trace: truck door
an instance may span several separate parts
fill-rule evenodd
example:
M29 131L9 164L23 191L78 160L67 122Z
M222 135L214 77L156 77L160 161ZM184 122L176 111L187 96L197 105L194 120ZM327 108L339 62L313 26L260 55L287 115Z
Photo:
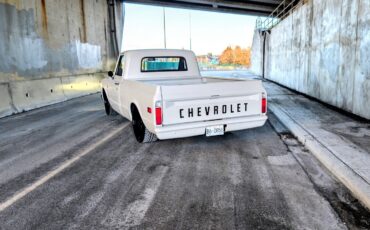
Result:
M111 105L115 111L119 112L121 111L119 101L119 88L122 80L123 72L123 57L125 56L121 55L118 60L114 74L114 75L111 81L110 90L111 88L109 97Z

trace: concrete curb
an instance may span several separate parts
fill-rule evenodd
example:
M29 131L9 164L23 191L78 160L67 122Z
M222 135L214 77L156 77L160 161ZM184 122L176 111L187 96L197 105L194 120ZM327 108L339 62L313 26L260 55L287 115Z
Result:
M307 149L311 151L316 158L342 183L346 186L359 201L370 211L370 185L362 178L357 174L349 167L336 157L336 155L321 143L296 121L292 118L282 109L270 102L269 108L284 125L297 137L299 141L303 143Z
M52 78L48 79L38 79L26 81L15 81L8 83L11 90L12 101L14 105L17 112L21 112L26 111L45 106L50 104L54 104L60 102L65 101L66 99L62 90L60 86L61 82L59 78Z
M13 104L11 95L9 91L10 91L9 87L9 83L0 83L0 118L3 117L8 116L17 111L16 110L14 107L14 104Z

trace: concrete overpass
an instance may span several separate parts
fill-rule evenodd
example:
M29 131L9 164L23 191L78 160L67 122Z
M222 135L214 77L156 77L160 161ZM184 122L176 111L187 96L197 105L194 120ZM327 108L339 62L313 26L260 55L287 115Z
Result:
M0 98L0 117L50 104L98 90L99 80L112 65L120 47L123 24L123 3L126 2L244 14L267 15L280 15L282 22L275 26L257 30L253 44L252 69L256 73L325 102L370 120L370 38L369 16L370 4L367 0L349 1L333 0L329 1L309 0L300 1L264 0L217 0L132 0L62 1L40 0L27 1L23 0L0 0ZM280 10L274 10L280 3L284 3ZM295 9L285 6L292 6L300 2Z
M124 18L123 3L128 2L215 11L244 14L269 15L282 0L225 1L210 1L192 0L170 1L164 0L158 1L140 0L136 1L108 0L89 1L85 0L75 1L62 1L40 0L27 1L23 0L0 0L0 70L0 117L9 115L59 102L88 93L95 92L99 89L99 81L111 67L120 49Z
M232 0L228 1L224 0L123 0L126 2L204 10L211 11L268 16L265 22L263 21L259 24L255 34L252 57L252 69L257 74L329 104L365 118L370 119L370 28L369 22L370 4L368 0L350 1L288 0L248 0L240 1Z
M190 9L203 10L210 11L231 13L240 14L249 14L254 15L267 16L271 14L284 0L216 0L157 0L123 0L124 2L133 3L146 4L158 6L174 7ZM288 4L290 2L296 0L289 0L285 3Z
M329 229L370 229L370 122L363 119L357 119L354 114L370 120L370 0L304 0L295 7L274 11L274 16L280 15L279 20L259 24L253 40L252 71L270 81L263 81L269 96L269 122L261 128L232 133L226 136L208 138L203 136L166 141L143 145L137 144L128 121L119 117L105 117L99 94L95 94L46 107L27 113L0 119L0 217L1 229L112 229L145 228L164 229ZM120 48L123 20L122 1L106 0L0 0L0 117L22 112L99 91L99 81L112 67ZM141 3L234 13L268 15L279 1L270 0L260 1L207 1L193 0L159 1L137 0ZM258 78L248 71L208 71L204 76L240 77L244 79ZM316 100L331 104L341 110L330 108ZM306 97L285 87L310 96Z

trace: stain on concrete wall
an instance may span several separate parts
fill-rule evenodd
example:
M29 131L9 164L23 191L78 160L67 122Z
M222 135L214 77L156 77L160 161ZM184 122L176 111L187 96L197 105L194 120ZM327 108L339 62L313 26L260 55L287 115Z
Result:
M33 1L33 6L28 2L28 7L23 7L22 0L18 5L0 2L0 51L2 55L0 57L0 70L1 74L0 81L4 82L21 79L39 78L79 73L90 73L95 71L99 72L108 70L108 59L113 58L109 51L104 28L104 24L107 20L107 10L106 1L74 1L50 1L40 0L38 1ZM85 14L92 14L93 17L86 18ZM79 10L70 10L75 7ZM86 26L89 24L91 29ZM12 75L5 75L8 73Z
M0 54L1 52L0 61L0 72L6 73L25 72L29 69L39 69L44 67L47 63L45 54L43 51L43 40L39 37L37 35L32 28L35 24L35 20L32 9L26 10L17 10L15 6L7 4L0 3ZM10 80L8 78L6 79L1 79L2 82Z
M116 60L115 55L112 50L111 34L108 30L108 8L106 0L82 0L78 1L72 0L58 1L36 0L0 0L0 76L1 90L0 95L4 95L11 101L0 104L0 117L68 99L72 97L98 91L100 87L97 83L104 73L111 69ZM123 18L120 17L121 21L116 22L118 28L123 27ZM118 10L122 10L122 3L117 3ZM117 11L117 18L124 12ZM25 104L20 105L20 101Z
M46 6L45 0L41 0L41 18L42 32L44 37L47 38L48 38L48 19L47 15Z
M266 68L265 77L291 88L319 99L325 102L366 118L370 119L370 0L328 0L324 1L318 0L310 0L296 10L288 17L271 30L271 34L268 44L268 51L265 56L270 64Z

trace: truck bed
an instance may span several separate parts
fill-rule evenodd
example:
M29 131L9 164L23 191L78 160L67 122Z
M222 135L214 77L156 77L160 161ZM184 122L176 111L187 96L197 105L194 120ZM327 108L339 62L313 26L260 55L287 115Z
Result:
M178 78L167 78L151 80L145 79L136 79L137 83L142 84L148 87L158 88L161 93L163 108L163 125L168 125L192 122L207 121L211 120L251 116L261 115L261 99L262 95L265 91L260 80L247 80L231 79L212 77L189 77L180 79ZM226 106L229 110L222 112L215 111L212 115L208 110L222 108ZM245 105L245 110L240 109ZM239 112L234 109L237 108Z
M166 78L152 80L144 79L138 79L138 81L149 84L159 86L163 86L184 85L194 85L212 83L237 82L240 81L250 81L248 80L234 79L230 79L215 77L196 77L190 78L184 79L186 78L179 79L178 77L174 78L170 78L166 77Z

